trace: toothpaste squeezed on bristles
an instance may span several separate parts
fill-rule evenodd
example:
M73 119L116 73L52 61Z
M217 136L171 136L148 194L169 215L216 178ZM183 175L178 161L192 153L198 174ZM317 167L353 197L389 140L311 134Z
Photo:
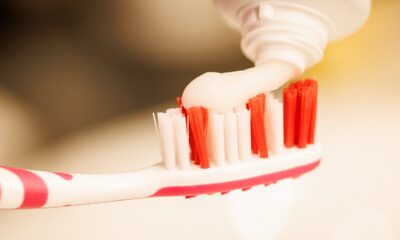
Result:
M168 109L165 113L157 113L157 118L154 114L155 123L160 139L160 143L163 161L168 169L178 168L187 169L196 164L201 168L206 169L213 165L218 166L251 160L268 158L270 154L276 155L291 147L305 148L307 144L313 144L315 133L318 83L311 79L295 81L283 89L283 104L271 94L262 93L249 99L245 106L238 106L233 112L218 113L200 106L184 109L181 97L177 98L179 108Z

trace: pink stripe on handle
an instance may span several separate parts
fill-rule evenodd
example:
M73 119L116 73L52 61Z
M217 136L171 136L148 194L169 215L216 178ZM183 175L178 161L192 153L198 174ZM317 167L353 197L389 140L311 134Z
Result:
M62 172L52 172L65 180L72 180L73 176L71 174Z
M3 166L1 167L10 171L16 175L20 179L23 184L24 190L24 196L23 201L19 208L39 208L45 205L47 201L48 195L48 189L46 184L42 178L30 171L24 169L20 169L9 167Z
M195 196L199 194L207 194L220 192L222 193L226 193L232 190L239 189L247 189L254 186L264 184L268 185L269 184L274 183L280 180L292 177L294 178L299 176L304 173L312 170L318 166L321 160L318 160L309 164L285 170L273 173L263 175L246 179L220 183L186 186L177 186L167 187L160 189L154 194L150 197L169 196Z

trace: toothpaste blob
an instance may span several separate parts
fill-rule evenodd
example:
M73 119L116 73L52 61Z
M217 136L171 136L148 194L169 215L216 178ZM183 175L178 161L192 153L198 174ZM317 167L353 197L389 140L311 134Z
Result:
M272 62L270 63L239 71L223 73L209 72L202 75L191 81L182 94L182 100L183 106L187 109L194 107L200 106L219 113L223 113L233 111L236 107L245 105L251 98L261 93L268 93L282 86L287 80L295 77L300 74L297 68L288 63L282 62Z

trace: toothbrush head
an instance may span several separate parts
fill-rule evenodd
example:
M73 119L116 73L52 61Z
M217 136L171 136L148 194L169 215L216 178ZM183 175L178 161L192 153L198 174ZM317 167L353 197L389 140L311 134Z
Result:
M158 190L153 196L161 196L184 195L189 197L201 194L211 194L217 192L224 194L235 189L247 190L253 186L262 184L267 185L291 177L296 177L315 168L319 165L322 152L320 145L314 144L317 92L317 81L310 79L294 82L283 90L283 104L276 99L270 94L261 93L248 100L247 105L237 107L234 111L222 113L216 112L199 106L184 109L181 98L178 98L178 108L169 109L164 113L153 115L157 131L160 137L160 143L164 167L170 171L175 185Z

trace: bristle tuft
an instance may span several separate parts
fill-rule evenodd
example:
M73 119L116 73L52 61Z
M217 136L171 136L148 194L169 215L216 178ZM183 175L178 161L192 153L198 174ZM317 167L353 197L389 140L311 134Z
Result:
M312 97L311 104L311 109L310 124L309 128L308 143L313 145L315 136L316 118L317 105L318 87L318 82L314 80L310 79L306 79L306 84L310 87L311 91L311 99Z
M173 125L172 119L170 117L167 113L159 113L157 114L158 122L158 129L160 136L161 147L163 159L165 165L168 169L172 169L175 168L175 161L176 157L175 152L175 143Z
M213 161L219 166L223 165L225 162L225 154L224 145L225 147L224 138L224 117L222 114L214 113L209 113L208 127L207 132L207 136L209 137L209 141L208 150L210 151L210 155Z
M206 141L206 132L207 120L208 114L206 109L201 107L194 107L187 110L187 115L189 123L189 130L192 134L191 133L192 141L191 148L195 163L200 165L201 168L209 168L209 162L207 146Z
M225 151L225 155L227 160L231 163L235 163L239 161L238 142L237 125L237 121L236 116L233 112L229 112L225 114L224 115L224 131Z
M253 153L258 153L261 158L267 158L268 156L266 133L265 122L265 103L266 97L265 99L265 94L260 94L255 97L249 99L248 106L250 110L251 115L251 119L252 149Z
M269 154L275 155L281 153L285 147L294 147L303 148L314 142L317 102L317 90L318 86L317 81L310 79L293 82L283 90L283 103L274 98L273 94L260 94L248 100L247 104L235 107L235 111L223 113L210 111L200 106L187 109L183 107L182 98L178 97L177 102L179 108L172 108L163 113L158 113L154 118L157 132L160 136L163 161L168 169L173 169L177 167L181 169L190 169L190 159L201 168L209 168L212 163L221 166L251 159L253 153L262 158L268 158Z
M238 129L238 139L239 155L241 160L244 161L250 159L251 155L251 120L250 111L245 108L241 109L238 109L236 113Z
M273 95L269 95L267 102L266 112L265 116L266 120L267 135L267 140L270 153L275 155L281 153L284 147L284 138L283 107L281 102L273 97Z
M318 83L314 80L308 79L306 80L298 81L291 84L286 88L284 90L283 103L284 101L284 143L286 147L291 147L296 146L303 149L308 144L314 143L315 128L316 122L317 91Z

